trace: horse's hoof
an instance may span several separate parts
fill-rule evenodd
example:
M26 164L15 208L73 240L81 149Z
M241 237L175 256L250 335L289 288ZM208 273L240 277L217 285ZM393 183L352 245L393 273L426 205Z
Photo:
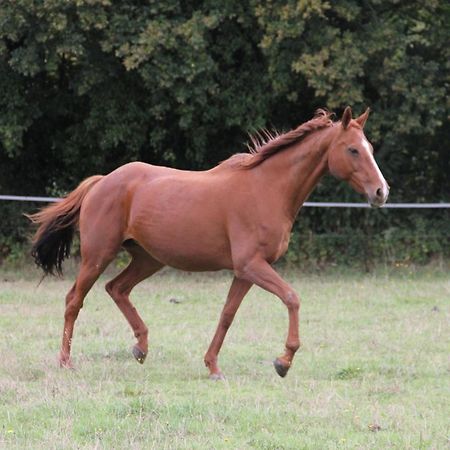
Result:
M225 380L225 377L222 372L217 372L219 373L212 373L209 375L209 379L214 381L218 381Z
M286 366L282 363L280 359L276 358L273 363L276 371L279 376L281 377L285 377L290 367L291 366Z
M137 361L141 364L143 364L146 358L147 354L141 351L137 345L134 345L132 349L133 356L134 356Z
M66 361L64 360L60 360L59 363L59 367L63 369L75 370L75 368L71 360Z

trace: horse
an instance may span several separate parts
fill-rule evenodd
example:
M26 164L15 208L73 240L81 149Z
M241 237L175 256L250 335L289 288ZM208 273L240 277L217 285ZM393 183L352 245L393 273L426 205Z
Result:
M365 136L363 129L369 114L369 109L353 120L351 108L346 107L339 122L327 110L318 110L312 119L283 134L262 132L252 139L249 152L234 155L207 171L188 171L136 162L125 164L107 175L96 175L86 179L64 199L28 217L38 227L33 239L32 255L45 274L62 274L62 262L69 254L74 231L79 230L81 260L78 275L65 300L64 324L59 363L62 368L74 368L70 355L74 325L86 294L122 247L131 255L131 262L120 274L106 284L105 288L129 323L137 340L131 351L141 365L148 354L148 329L128 297L133 287L166 266L187 271L215 271L225 269L232 271L234 275L214 336L203 359L212 380L225 378L218 364L218 355L227 332L244 297L252 286L256 285L278 297L287 308L289 324L284 353L274 360L275 371L282 377L286 375L300 346L299 329L300 299L296 292L274 269L273 265L287 250L293 224L303 204L321 178L327 173L347 182L358 193L364 194L372 207L382 207L387 200L389 188L373 157L373 148Z

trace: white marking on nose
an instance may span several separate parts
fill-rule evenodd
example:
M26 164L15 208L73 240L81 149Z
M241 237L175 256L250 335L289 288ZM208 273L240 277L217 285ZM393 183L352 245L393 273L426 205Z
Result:
M370 158L373 165L373 167L378 176L379 180L381 184L382 194L383 199L386 199L389 191L387 183L378 166L375 160L368 141L364 135L362 135L361 141L361 145L368 153Z

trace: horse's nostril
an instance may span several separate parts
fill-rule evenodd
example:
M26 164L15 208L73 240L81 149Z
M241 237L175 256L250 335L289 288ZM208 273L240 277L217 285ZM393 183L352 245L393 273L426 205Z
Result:
M381 197L383 193L383 190L380 188L378 188L376 192L376 196L379 197Z

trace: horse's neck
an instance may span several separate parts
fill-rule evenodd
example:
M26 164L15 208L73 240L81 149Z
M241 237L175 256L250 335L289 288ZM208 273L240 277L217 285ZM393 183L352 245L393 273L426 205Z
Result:
M259 166L267 182L266 186L270 189L279 189L280 205L289 219L294 221L301 207L322 177L328 170L327 155L327 151L329 146L330 134L329 130L320 130L308 137L303 141L294 145L290 148L283 150L278 154L274 155Z

